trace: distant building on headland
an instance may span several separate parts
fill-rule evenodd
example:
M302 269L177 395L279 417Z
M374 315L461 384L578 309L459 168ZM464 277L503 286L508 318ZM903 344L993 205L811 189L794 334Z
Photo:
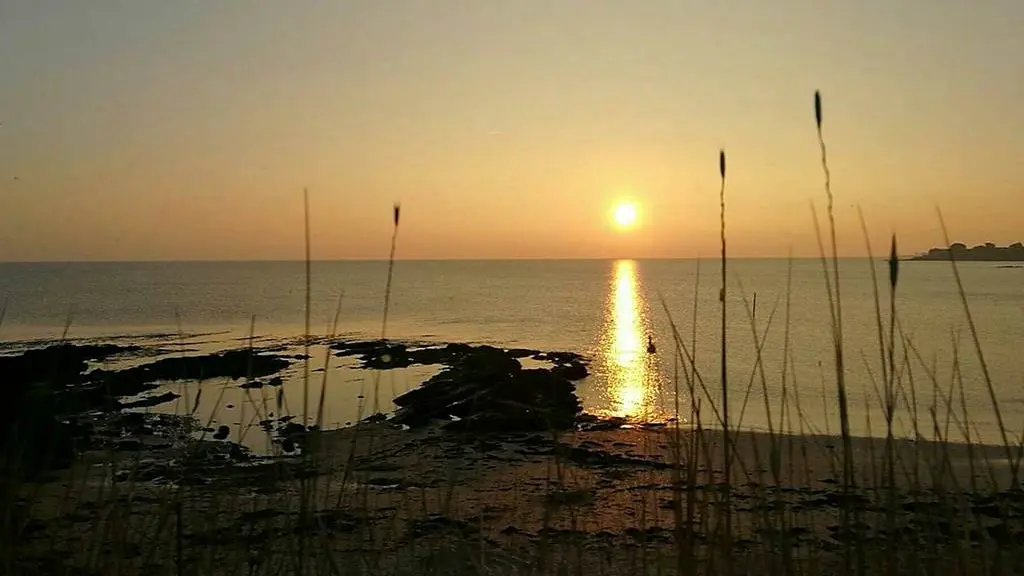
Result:
M1005 247L999 247L992 243L987 243L969 248L963 243L954 243L948 248L933 248L926 253L914 256L910 260L946 260L953 259L959 261L1024 261L1024 244L1017 242Z

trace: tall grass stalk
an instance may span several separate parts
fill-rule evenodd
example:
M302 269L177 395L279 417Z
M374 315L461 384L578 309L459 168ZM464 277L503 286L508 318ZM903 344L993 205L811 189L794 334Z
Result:
M390 247L382 317L381 334L381 339L386 339L388 317L389 317L393 277L401 210L400 203L396 202L393 207L393 226ZM374 414L379 413L379 377L375 379L374 394Z
M330 363L332 356L330 346L325 346L324 363L322 369L323 373L319 400L318 404L316 425L318 429L323 429L323 417L325 406L326 392ZM344 295L344 291L340 291L338 297L334 314L329 331L328 342L332 341L336 337L341 313Z
M874 255L866 223L862 209L858 206L858 216L869 260L869 268L871 275L872 289L882 380L882 390L879 395L883 411L885 426L885 441L883 458L884 468L884 485L886 489L886 505L885 512L887 533L892 534L895 530L897 492L896 488L894 442L894 420L896 404L895 391L895 329L896 319L895 296L898 283L899 263L897 255L896 237L893 233L888 264L889 270L889 330L888 341L883 334L883 318ZM897 573L898 567L895 547L890 542L887 546L887 573L893 575Z
M839 265L834 208L834 197L831 185L831 176L828 160L826 143L823 134L823 117L821 91L814 91L814 105L817 137L819 144L827 204L826 211L828 220L832 265L832 287L828 293L831 312L837 393L840 415L840 426L843 449L842 466L843 505L841 509L841 523L844 533L850 535L851 519L851 494L856 482L852 458L853 454L850 432L848 397L845 379L842 312ZM847 536L844 548L844 568L848 573L851 568L851 559L852 545L851 539ZM818 241L826 278L830 276L821 240L820 228L815 217L815 227L818 232ZM853 505L852 510L854 516L859 516L857 507ZM860 525L855 519L852 524Z
M720 149L719 158L720 186L720 242L721 246L720 337L721 346L720 357L720 375L723 431L724 505L726 541L725 549L727 569L731 569L731 554L732 522L731 499L732 467L732 442L729 417L728 380L727 304L727 256L725 191L726 187L726 153Z
M310 426L309 411L310 377L311 304L312 282L311 234L309 194L308 188L303 190L304 224L304 271L305 275L303 351L303 426L306 430ZM300 500L299 525L305 527L308 522L312 496L309 480L304 477L300 483ZM298 553L296 557L297 570L299 574L305 573L307 531L303 530L298 537ZM303 446L303 460L307 461L311 460L312 454L308 446Z
M895 530L895 509L896 505L895 472L893 450L894 436L893 427L896 405L896 366L895 361L896 339L896 296L899 279L899 264L896 235L892 234L889 263L889 333L887 355L888 367L885 371L885 391L886 395L884 404L886 427L886 477L891 486L888 492L889 501L887 502L888 512L887 524L891 530ZM895 559L890 559L890 573L895 573L897 569Z
M986 387L1000 431L1002 442L1006 452L1007 461L1011 468L1011 487L1019 490L1019 461L1015 456L1004 423L1003 417L995 391L988 365L983 350L978 332L967 298L957 263L952 250L948 230L941 210L937 210L938 217L946 246L949 251L949 258L960 301L962 305L974 347L982 372Z
M311 266L311 240L309 194L308 189L303 189L304 211L304 262L305 282L303 350L304 350L303 371L303 426L309 426L309 392L310 358L309 352L311 332L311 293L312 289Z
M396 202L393 206L392 216L393 226L390 247L381 326L381 339L385 340L387 333L387 326L390 309L393 276L401 211L400 203ZM340 508L344 499L345 487L353 470L357 449L350 449L344 470L341 485L343 489L339 491L337 500L336 508ZM377 414L379 410L379 395L381 371L377 370L374 376L373 393L373 414ZM363 425L362 407L359 408L351 446L355 447ZM362 503L365 510L368 506L369 494L369 485L365 482L361 491ZM375 436L371 432L367 443L366 454L371 456L374 452L374 442ZM373 533L368 527L367 535L372 541ZM361 391L360 398L364 398L365 392Z

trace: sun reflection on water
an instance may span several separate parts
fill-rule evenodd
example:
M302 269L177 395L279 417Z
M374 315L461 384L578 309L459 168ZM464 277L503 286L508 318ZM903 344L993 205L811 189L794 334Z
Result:
M602 352L608 385L610 411L613 415L647 420L653 416L653 402L655 394L657 371L653 363L653 356L647 352L647 338L648 330L645 301L640 293L636 263L629 259L615 262L613 280L602 341Z

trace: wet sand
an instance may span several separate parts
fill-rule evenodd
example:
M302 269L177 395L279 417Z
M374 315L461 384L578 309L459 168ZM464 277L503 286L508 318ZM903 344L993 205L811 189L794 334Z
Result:
M815 573L834 573L843 565L844 544L856 538L865 561L882 562L888 542L897 544L902 565L932 566L931 574L980 564L985 556L1009 564L1024 537L1024 496L1008 490L1009 467L998 464L1003 448L957 445L942 447L940 460L924 458L939 446L904 441L897 443L899 486L893 502L881 481L884 468L876 461L875 473L858 474L856 490L845 491L837 474L838 439L741 433L735 439L734 475L726 505L720 432L703 431L698 466L688 465L695 431L680 431L682 461L676 458L676 430L634 428L547 434L465 435L444 431L438 426L405 431L382 423L316 434L307 440L308 456L242 465L195 466L189 480L136 480L123 473L115 483L96 469L111 464L109 458L95 453L39 492L31 557L64 558L77 565L85 560L82 533L107 543L100 548L141 570L147 556L175 562L180 542L183 562L199 573L226 574L250 565L286 568L301 553L308 563L366 564L367 573L422 573L412 568L433 562L468 572L482 559L498 573L528 573L540 566L554 574L560 565L603 573L677 572L683 555L701 566L700 572L723 570L727 561L739 572L763 573L797 567ZM854 439L858 469L871 471L870 454L884 455L885 440ZM94 474L86 489L66 490L72 475L90 468ZM118 467L143 472L146 460L125 454ZM777 480L769 464L772 445L780 446ZM863 525L857 534L842 534L842 525ZM730 510L731 538L725 539L726 510ZM971 489L971 455L978 478ZM916 477L908 463L920 460ZM987 486L994 476L1000 486Z

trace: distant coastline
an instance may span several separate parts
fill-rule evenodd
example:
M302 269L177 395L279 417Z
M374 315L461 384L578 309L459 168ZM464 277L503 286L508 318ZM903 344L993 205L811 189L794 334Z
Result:
M1004 247L997 246L992 243L969 247L962 243L954 243L948 248L932 248L928 252L912 256L909 260L925 261L936 260L943 260L974 261L1010 262L1024 262L1024 244L1017 242Z

